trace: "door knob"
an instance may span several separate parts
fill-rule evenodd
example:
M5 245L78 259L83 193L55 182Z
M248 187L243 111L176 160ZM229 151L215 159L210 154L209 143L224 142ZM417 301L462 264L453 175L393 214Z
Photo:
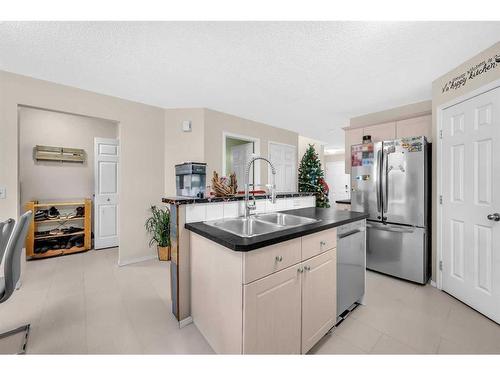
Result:
M495 213L487 215L488 220L496 221L500 221L500 214L498 213Z
M107 201L110 202L110 198L107 198Z

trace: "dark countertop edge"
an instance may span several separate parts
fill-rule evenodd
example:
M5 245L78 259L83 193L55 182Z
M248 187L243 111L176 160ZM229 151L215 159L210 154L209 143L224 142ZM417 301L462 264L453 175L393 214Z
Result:
M227 202L244 200L244 195L238 195L231 197L212 197L208 198L174 197L166 197L161 199L163 203L180 205L189 204L204 203ZM295 192L293 193L279 193L275 196L278 198L289 198L307 196L313 196L316 194L312 192ZM270 196L267 194L256 194L255 196L250 195L256 199L265 199Z
M368 218L369 215L364 213L349 211L354 216L341 220L334 221L324 220L315 223L289 229L269 234L262 235L260 241L258 237L243 238L227 232L207 225L202 222L192 223L186 223L185 228L197 234L232 250L243 252L254 250L293 239L322 231L353 222ZM228 237L237 241L247 240L251 242L247 244L239 244L223 238ZM297 210L292 210L284 211L292 214ZM270 235L275 235L271 238L269 238Z
M344 200L336 200L335 203L340 204L351 204L351 200L350 199L346 199Z

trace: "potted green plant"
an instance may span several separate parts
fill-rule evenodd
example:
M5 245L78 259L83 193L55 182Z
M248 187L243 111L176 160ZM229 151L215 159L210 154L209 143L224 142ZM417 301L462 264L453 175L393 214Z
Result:
M156 243L157 247L158 257L160 261L165 261L170 260L171 256L170 245L170 211L166 208L162 209L155 206L151 206L152 216L147 219L145 225L146 230L151 236L149 247Z

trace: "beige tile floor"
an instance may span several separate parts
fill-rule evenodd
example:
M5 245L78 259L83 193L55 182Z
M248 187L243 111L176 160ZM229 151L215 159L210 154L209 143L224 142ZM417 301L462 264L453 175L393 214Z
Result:
M169 263L154 260L124 267L117 267L118 249L109 249L31 262L27 262L22 288L8 301L0 306L0 333L29 322L32 328L27 353L54 354L65 353L86 354L136 354L147 353L195 354L214 353L193 324L180 330L170 310ZM446 294L429 286L422 287L368 271L367 290L367 305L358 307L342 324L318 343L310 352L320 354L354 354L375 353L386 354L409 353L500 353L500 326Z
M347 319L319 342L310 352L318 354L482 354L500 354L500 326L449 295L429 285L422 286L396 279L373 272L368 271L366 305L357 307Z

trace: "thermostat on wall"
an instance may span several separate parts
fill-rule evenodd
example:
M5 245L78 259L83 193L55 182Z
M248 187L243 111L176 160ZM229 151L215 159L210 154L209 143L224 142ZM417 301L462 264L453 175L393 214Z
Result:
M182 130L185 132L191 132L192 130L192 125L190 120L186 120L182 122Z

